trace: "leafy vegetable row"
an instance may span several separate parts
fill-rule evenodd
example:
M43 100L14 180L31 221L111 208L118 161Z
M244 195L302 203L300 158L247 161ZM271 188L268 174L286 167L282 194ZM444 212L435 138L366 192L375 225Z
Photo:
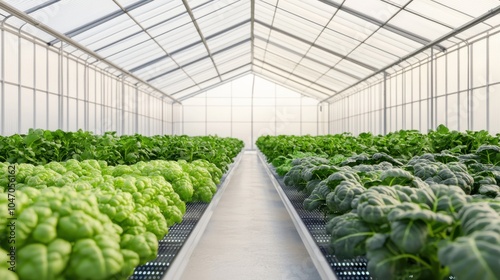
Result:
M132 164L142 161L157 160L176 160L183 159L189 162L198 159L204 159L216 165L219 169L226 171L227 167L245 144L240 139L212 136L201 136L197 137L164 135L148 137L137 134L135 135L117 136L115 132L107 132L102 135L97 135L80 130L76 132L65 132L61 130L52 131L37 129L30 129L27 135L18 134L6 137L0 135L0 162L41 164L45 164L52 161L61 162L71 159L82 160L88 159L105 160L109 165Z
M304 202L304 208L308 210L320 209L327 215L327 231L331 236L331 250L340 258L350 258L364 254L368 259L368 270L375 279L443 279L452 274L463 279L500 279L500 267L497 262L500 257L500 147L496 145L483 145L468 154L458 153L458 149L443 150L438 153L425 153L409 158L391 156L384 152L363 153L347 157L341 154L330 157L326 152L319 155L309 152L296 152L275 157L272 163L280 175L284 176L284 183L306 193L308 197Z
M185 160L173 161L156 160L129 165L109 166L105 161L87 160L79 161L72 159L64 162L51 162L45 165L15 164L15 170L6 163L0 163L0 252L2 263L0 267L0 278L6 280L101 279L127 279L133 272L135 267L154 259L157 255L158 240L168 233L169 226L181 222L186 209L186 201L210 201L222 176L222 170L202 158L189 163ZM12 245L9 241L10 227L9 203L15 203L13 217L18 218L15 222L15 241L17 260L16 274L7 270L5 256ZM9 183L16 191L9 190Z
M374 135L370 133L362 133L356 137L348 133L332 135L316 136L289 136L285 135L277 136L262 136L257 139L256 144L261 152L265 154L270 163L278 157L299 152L303 153L324 154L330 157L341 155L348 156L364 153L371 155L375 153L384 153L388 155L397 157L401 160L406 161L414 156L426 153L438 153L447 150L453 153L466 154L476 151L480 146L485 144L496 145L500 144L500 135L492 136L486 131L469 131L465 132L451 131L446 127L441 124L436 130L432 130L425 134L415 130L402 130L384 135Z

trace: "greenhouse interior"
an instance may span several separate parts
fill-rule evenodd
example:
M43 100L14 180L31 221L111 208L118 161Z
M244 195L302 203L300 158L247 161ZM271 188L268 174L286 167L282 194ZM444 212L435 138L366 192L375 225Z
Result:
M0 5L0 195L0 280L208 279L328 279L351 280L429 279L500 280L500 112L495 109L500 103L500 1L494 0L122 0L1 0Z

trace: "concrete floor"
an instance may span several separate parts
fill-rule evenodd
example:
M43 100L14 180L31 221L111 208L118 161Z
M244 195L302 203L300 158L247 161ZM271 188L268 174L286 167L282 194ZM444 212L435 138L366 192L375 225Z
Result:
M265 279L290 279L294 280L305 279L310 280L321 279L302 241L299 236L289 215L258 157L255 153L245 153L242 158L221 198L201 239L194 250L181 278L187 280L201 280L250 279L254 280Z

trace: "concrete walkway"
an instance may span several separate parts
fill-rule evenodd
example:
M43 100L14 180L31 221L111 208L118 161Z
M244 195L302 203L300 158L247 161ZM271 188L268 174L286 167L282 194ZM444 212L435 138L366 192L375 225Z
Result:
M239 165L234 171L233 176L221 198L201 239L193 252L181 278L185 280L201 280L250 279L254 280L269 279L315 280L320 278L304 245L297 232L291 219L257 155L248 151L243 156Z

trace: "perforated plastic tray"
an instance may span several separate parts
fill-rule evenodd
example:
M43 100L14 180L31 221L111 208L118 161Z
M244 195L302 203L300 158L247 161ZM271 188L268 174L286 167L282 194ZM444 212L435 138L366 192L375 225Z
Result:
M303 208L303 201L308 197L303 193L299 192L291 187L287 187L282 180L277 174L272 166L268 165L268 167L288 199L291 203L310 234L316 242L317 245L337 277L338 280L370 280L371 278L367 270L367 260L363 257L358 257L354 259L346 260L339 260L333 255L329 253L328 246L330 238L325 229L326 221L323 213L317 210L313 211L308 211Z
M183 218L183 220L180 224L176 224L169 228L169 233L161 240L159 242L158 254L156 259L136 268L133 275L128 279L133 280L145 280L162 279L164 275L174 260L177 254L180 250L206 209L208 205L207 203L202 203L199 202L195 203L188 203L186 207L186 213Z

